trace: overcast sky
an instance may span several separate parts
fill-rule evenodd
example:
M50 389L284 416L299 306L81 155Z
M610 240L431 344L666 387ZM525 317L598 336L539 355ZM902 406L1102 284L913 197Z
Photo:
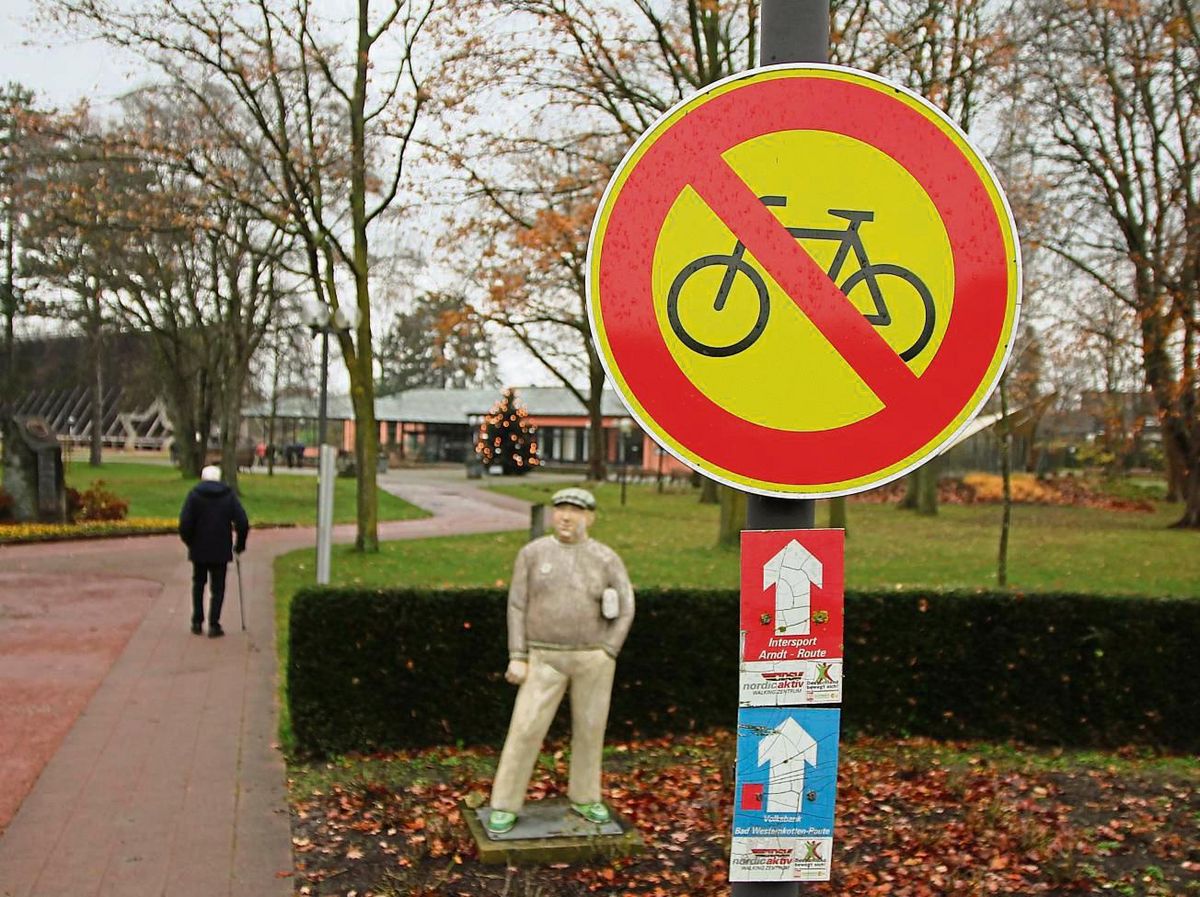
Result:
M79 40L36 20L32 0L0 0L0 83L18 82L33 90L48 104L66 108L85 98L102 107L137 84L137 67L131 60L96 42Z
M100 110L148 78L142 76L143 64L130 54L121 53L96 41L83 41L39 19L35 14L33 0L0 0L0 84L17 82L34 91L43 103L59 108L67 108L86 98L95 110ZM500 353L501 378L504 382L516 385L533 383L558 385L543 369L525 354L509 349ZM340 365L331 365L332 389L346 388Z

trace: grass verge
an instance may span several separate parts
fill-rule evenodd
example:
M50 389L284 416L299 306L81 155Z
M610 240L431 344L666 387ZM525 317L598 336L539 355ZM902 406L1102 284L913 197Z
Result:
M1163 504L1150 513L1081 508L1025 505L1014 507L1009 566L1009 584L1017 591L1064 591L1117 596L1134 594L1200 597L1200 533L1167 529L1179 511ZM886 505L850 503L846 552L846 587L852 589L994 589L1001 508L989 505L943 506L936 517L923 517ZM716 547L717 508L700 504L692 491L657 494L651 486L628 486L626 505L620 505L620 486L607 484L594 487L600 508L592 535L613 547L625 561L635 586L737 587L738 551ZM335 585L453 587L507 584L514 555L527 538L523 532L384 543L376 556L336 548ZM292 569L312 564L312 553L297 552L277 563L277 587L290 592L298 580ZM526 500L545 502L560 485L533 481L497 490ZM827 511L818 507L818 524L827 520Z
M110 462L96 469L77 461L67 468L67 485L82 490L101 479L108 489L130 503L129 514L133 517L177 518L184 499L197 480L182 477L177 468L160 464ZM281 473L272 476L257 471L239 474L240 497L252 524L315 526L317 480L315 476ZM411 519L428 516L426 512L382 490L377 490L380 521ZM334 515L336 523L353 523L355 519L355 480L338 478L335 482Z

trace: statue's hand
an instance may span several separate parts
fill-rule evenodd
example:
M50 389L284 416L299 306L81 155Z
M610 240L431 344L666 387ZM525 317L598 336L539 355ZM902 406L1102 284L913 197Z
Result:
M514 685L519 685L523 684L527 677L528 669L528 665L526 661L520 660L512 660L509 663L505 673L505 679L510 683Z

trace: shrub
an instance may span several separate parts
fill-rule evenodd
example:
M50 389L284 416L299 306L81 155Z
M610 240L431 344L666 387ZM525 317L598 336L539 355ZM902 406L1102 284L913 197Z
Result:
M1056 503L1058 496L1057 492L1043 481L1036 479L1031 474L1013 474L1010 478L1011 497L1014 502L1050 504ZM971 490L973 502L999 502L1003 500L1003 480L999 475L983 473L975 473L962 476L962 483Z
M1028 743L1104 747L1138 744L1179 751L1200 752L1200 690L1189 688L1193 634L1200 630L1200 602L1181 599L1123 598L1059 595L857 593L847 595L844 728L851 732L955 738L1017 739ZM503 741L515 691L506 682L505 594L499 590L382 591L309 588L296 594L291 610L288 695L297 750L314 755L427 746L450 743L498 744ZM738 617L735 591L640 590L638 615L618 664L609 727L611 737L679 732L732 724L736 716Z
M117 521L125 519L128 513L129 503L115 494L104 489L104 480L98 480L81 493L68 488L67 493L67 508L68 518L73 522L96 521Z
M12 514L13 498L0 486L0 522L5 522L11 520Z
M82 512L83 505L81 493L72 487L65 487L66 517L67 521L72 522L78 521Z
M173 533L177 531L177 520L163 518L128 518L121 521L88 521L77 523L8 523L0 528L0 544L75 540L84 539Z

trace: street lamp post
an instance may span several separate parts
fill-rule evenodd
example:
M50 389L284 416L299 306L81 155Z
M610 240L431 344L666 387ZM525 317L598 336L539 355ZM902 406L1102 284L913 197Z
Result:
M302 319L314 335L320 334L322 339L318 420L318 472L316 581L318 585L327 585L330 579L333 506L333 490L337 452L327 442L327 396L329 335L352 330L356 326L358 315L357 308L351 307L344 309L340 306L332 312L326 303L313 297L302 302Z

